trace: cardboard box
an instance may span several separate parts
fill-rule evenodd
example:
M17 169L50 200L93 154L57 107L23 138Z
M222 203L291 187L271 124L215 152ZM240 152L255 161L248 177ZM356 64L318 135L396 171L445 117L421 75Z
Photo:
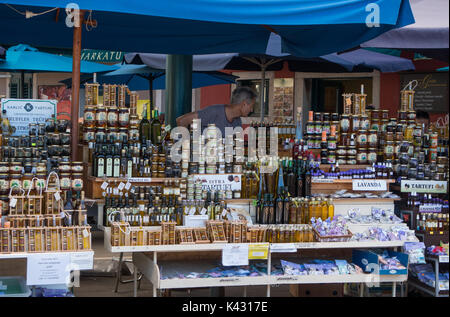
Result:
M375 252L363 250L353 250L352 259L352 263L356 264L362 268L364 272L369 273L376 271L378 267L378 275L399 275L408 274L409 255L403 253L392 251L387 251L390 257L396 257L400 262L407 269L401 269L385 270L379 269L380 265L378 256Z

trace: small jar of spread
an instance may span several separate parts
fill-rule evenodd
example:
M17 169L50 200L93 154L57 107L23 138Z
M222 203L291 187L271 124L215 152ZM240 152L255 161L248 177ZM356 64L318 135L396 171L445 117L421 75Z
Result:
M22 172L23 168L21 163L19 162L12 162L9 167L10 174L16 175L20 175Z
M360 147L366 147L367 145L368 138L366 130L360 130L357 136L357 145Z
M368 149L367 158L367 162L368 164L372 164L377 162L377 152L376 148L370 148Z
M356 155L348 155L347 158L347 164L350 165L356 165L357 163Z
M370 121L368 115L361 115L360 128L363 130L369 130L370 128Z
M95 127L96 121L96 107L92 106L86 106L84 110L84 126L88 128L92 128Z
M69 172L60 173L60 185L61 189L62 189L66 190L71 188L71 173ZM70 169L70 166L69 167Z
M107 124L107 112L106 107L102 106L97 106L96 117L96 124L97 128L99 127L106 128Z
M328 159L327 157L328 164L335 164L336 162L336 151L329 151L328 154Z
M381 118L382 120L387 119L388 121L389 117L389 110L382 110L381 113L382 111Z
M373 121L377 121L381 119L380 116L380 111L376 109L372 109L374 110L371 110L371 120Z
M337 149L336 154L339 156L346 156L347 154L346 146L338 146Z
M360 148L358 149L357 160L357 164L367 164L368 158L368 153L366 149L364 148Z
M367 138L367 142L369 147L377 147L378 143L378 134L376 130L369 130L369 133Z
M351 131L353 132L357 132L361 129L360 128L361 115L352 115L351 126Z
M347 156L355 156L356 158L357 152L356 146L349 146L347 149Z
M71 169L72 172L75 173L82 173L83 171L83 162L72 162Z
M83 188L83 174L81 173L73 173L72 175L72 179L71 186L72 190L79 191L81 191Z
M380 121L378 119L374 120L372 118L371 125L370 129L373 130L379 131L380 129Z
M348 133L350 129L350 119L349 115L343 115L341 116L340 125L340 129L341 133Z
M392 160L394 155L394 142L392 141L387 141L384 147L384 156L385 160Z

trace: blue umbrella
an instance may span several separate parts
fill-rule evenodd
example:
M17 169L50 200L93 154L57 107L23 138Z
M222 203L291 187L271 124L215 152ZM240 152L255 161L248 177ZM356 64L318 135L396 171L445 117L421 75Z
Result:
M24 44L20 44L9 48L6 52L6 57L4 62L0 62L0 70L10 72L20 71L31 72L72 72L72 58L38 51L36 48ZM81 73L91 73L108 72L116 69L118 67L95 63L96 62L81 61Z
M102 49L149 52L171 54L202 54L232 52L251 53L265 53L270 34L275 33L281 36L283 52L308 57L318 56L352 48L385 32L414 22L410 6L408 0L375 0L371 1L339 0L238 0L171 0L161 1L79 0L75 3L83 10L88 10L85 16L87 20L97 22L88 24L91 29L83 37L83 46L92 49ZM0 29L6 30L13 28L15 32L3 32L1 41L6 44L14 43L18 38L32 45L70 48L73 44L72 29L66 26L66 13L60 0L6 0L0 2L9 4L0 7ZM373 22L379 25L368 24Z
M437 71L444 72L448 72L449 70L449 66L445 67L444 67L437 69Z

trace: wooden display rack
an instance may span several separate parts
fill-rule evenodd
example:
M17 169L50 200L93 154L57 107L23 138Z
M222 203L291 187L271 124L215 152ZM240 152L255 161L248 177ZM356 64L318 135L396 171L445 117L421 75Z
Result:
M219 221L211 220L212 221L207 221L207 230L209 234L212 243L229 243L225 234L224 223L223 221Z
M204 227L200 228L194 228L195 245L196 244L210 244L211 242L209 238L208 237L207 229Z
M177 244L195 244L193 230L193 228L176 228L176 236Z

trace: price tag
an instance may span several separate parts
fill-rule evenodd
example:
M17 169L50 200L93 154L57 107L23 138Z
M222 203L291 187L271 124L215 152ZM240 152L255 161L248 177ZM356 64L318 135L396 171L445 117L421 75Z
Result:
M103 182L101 186L102 189L105 190L106 190L107 186L108 188L108 183L107 182Z
M17 199L13 197L10 199L10 204L9 202L10 207L14 208L15 207L17 203Z
M223 247L222 253L222 266L230 266L249 265L249 246L246 244L228 244Z
M118 188L114 188L113 191L113 195L119 195L119 189Z
M122 191L124 189L125 185L123 182L120 182L119 186L118 187L119 190Z
M207 209L203 208L202 209L200 212L201 215L205 215L207 213Z
M64 219L66 217L65 212L61 212L60 215L60 217Z
M130 191L130 192L134 194L135 193L135 189L133 186Z
M227 214L227 210L225 209L223 209L223 211L221 215L223 219Z
M265 243L260 245L252 244L249 245L249 253L248 258L252 260L255 259L267 259L268 257L269 243Z
M447 255L442 255L440 256L439 257L439 262L442 263L449 263L449 256Z
M56 201L59 201L61 198L59 192L55 192L54 195Z
M89 236L89 231L88 233L87 229L84 229L82 232L84 238L90 237Z
M125 186L125 189L128 191L130 189L131 185L130 181L129 183L128 181Z
M276 244L271 244L270 249L271 253L296 253L297 251L295 244L291 243L274 243Z
M195 207L192 207L189 211L189 215L194 215L196 211Z

